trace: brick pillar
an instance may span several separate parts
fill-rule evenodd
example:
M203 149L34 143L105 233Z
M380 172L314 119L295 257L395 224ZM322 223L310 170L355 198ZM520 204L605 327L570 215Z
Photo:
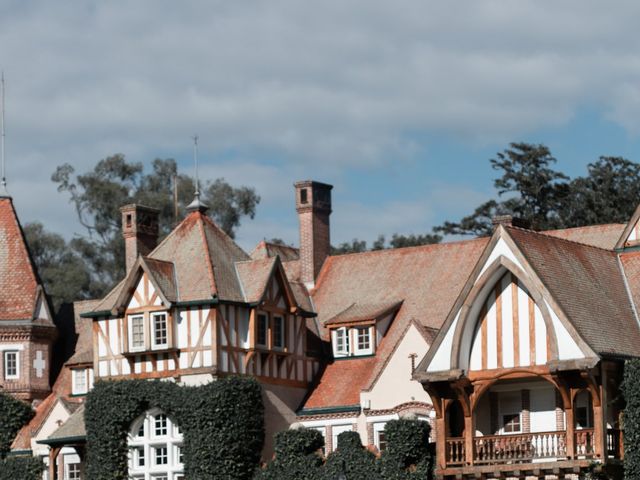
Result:
M333 451L333 442L332 427L333 426L329 425L326 427L325 446L325 450L327 455L331 452Z
M122 214L122 233L125 240L125 250L126 268L128 273L140 254L141 255L146 255L154 249L157 243L159 228L159 215L160 211L154 208L133 204L123 206L120 210Z

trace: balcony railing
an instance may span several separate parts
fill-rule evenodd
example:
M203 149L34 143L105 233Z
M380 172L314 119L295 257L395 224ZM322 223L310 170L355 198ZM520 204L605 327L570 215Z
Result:
M588 429L576 430L574 435L575 437L575 453L577 457L581 457L588 458L593 457L595 451L594 448L594 431L593 427Z
M465 439L461 437L452 437L446 439L446 457L447 465L454 466L462 465L465 461Z
M566 458L566 432L562 431L541 432L521 434L474 437L474 463L510 463L531 461L536 459L553 458Z

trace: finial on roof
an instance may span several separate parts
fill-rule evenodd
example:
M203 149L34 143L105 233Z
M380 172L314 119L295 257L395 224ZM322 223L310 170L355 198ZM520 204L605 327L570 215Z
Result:
M1 103L0 126L0 165L1 173L0 186L0 197L10 197L6 187L5 145L5 91L4 72L2 72L0 76L0 91Z
M187 207L187 211L191 212L198 211L205 214L209 207L202 202L201 203L200 196L199 186L198 167L198 136L197 134L193 136L194 146L194 153L195 173L195 177L194 181L195 185L194 199Z

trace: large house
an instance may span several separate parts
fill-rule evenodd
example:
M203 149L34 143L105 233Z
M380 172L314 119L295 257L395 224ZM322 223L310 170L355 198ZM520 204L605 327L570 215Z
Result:
M384 427L388 420L408 416L432 423L437 455L437 475L442 478L517 478L576 475L596 465L616 470L622 455L619 388L623 359L639 356L640 334L636 309L640 299L639 210L627 225L614 224L537 233L508 218L499 218L492 237L433 245L338 256L330 256L331 185L308 181L295 183L295 203L300 225L300 248L262 242L248 254L211 221L198 197L189 207L188 215L158 243L158 212L149 206L129 205L122 207L122 226L126 249L127 274L103 299L75 304L76 349L51 383L34 384L42 361L49 365L55 330L10 199L0 198L0 259L20 256L21 268L34 279L23 288L0 267L0 328L13 329L16 319L30 326L32 334L19 343L0 340L4 351L21 351L19 371L31 376L12 380L12 356L3 358L3 385L38 385L37 392L21 398L37 402L36 418L19 433L13 449L41 456L49 466L45 478L82 479L85 438L82 401L95 379L162 378L185 385L198 385L228 375L249 375L259 380L264 390L267 436L264 458L272 456L271 437L276 431L302 425L323 433L327 452L335 448L337 434L349 430L358 431L364 444L382 451L385 447ZM180 429L162 412L153 410L132 421L129 440L132 479L183 479ZM18 303L24 312L20 318L10 317ZM4 291L6 281L19 287Z

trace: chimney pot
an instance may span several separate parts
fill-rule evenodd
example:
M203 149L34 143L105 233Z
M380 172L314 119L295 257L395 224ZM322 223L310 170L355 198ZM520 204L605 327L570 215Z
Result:
M526 229L531 229L531 222L525 219L524 219L510 215L499 215L492 218L492 224L494 228L500 225L507 226L512 227L510 226Z
M134 204L130 204L121 207L122 219L122 233L125 240L125 250L126 270L128 274L139 255L146 255L152 251L157 244L159 232L159 218L160 210L146 206Z

